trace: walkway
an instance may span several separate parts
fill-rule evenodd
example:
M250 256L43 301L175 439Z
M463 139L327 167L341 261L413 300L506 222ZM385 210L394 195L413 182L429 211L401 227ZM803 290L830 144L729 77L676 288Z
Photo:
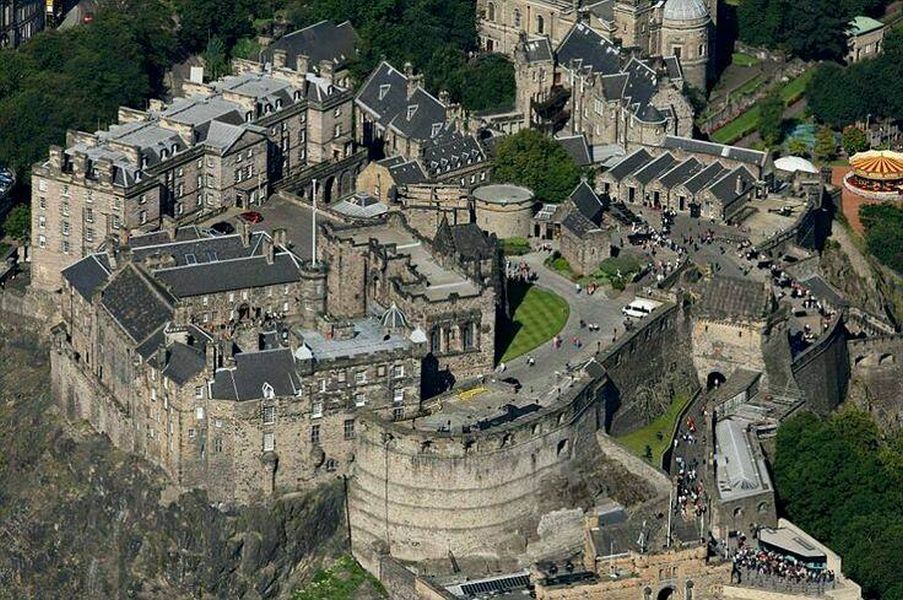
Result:
M525 261L538 276L537 286L551 291L564 298L570 308L569 319L558 336L563 340L560 349L553 349L551 340L522 356L508 362L502 377L514 377L520 380L525 391L537 391L553 386L556 380L556 372L564 375L568 365L574 366L588 359L599 350L611 345L615 327L619 336L623 334L623 318L620 309L632 300L629 294L622 294L614 299L607 298L602 288L593 295L589 295L583 291L577 293L574 283L544 265L544 260L550 255L546 252L535 252L519 257L512 257L512 262ZM586 323L598 324L600 329L593 333L587 328L581 329L579 324L581 319ZM533 368L527 365L527 356L531 356L536 360ZM582 344L581 348L575 348L572 340L576 337Z

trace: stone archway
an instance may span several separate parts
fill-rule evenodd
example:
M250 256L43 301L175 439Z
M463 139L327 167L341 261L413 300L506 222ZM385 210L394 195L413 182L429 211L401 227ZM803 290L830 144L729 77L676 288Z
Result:
M672 600L675 596L675 590L672 586L668 586L661 589L656 596L656 600Z
M708 374L706 381L706 386L707 390L711 390L719 387L726 382L726 378L721 372L717 371L713 371Z

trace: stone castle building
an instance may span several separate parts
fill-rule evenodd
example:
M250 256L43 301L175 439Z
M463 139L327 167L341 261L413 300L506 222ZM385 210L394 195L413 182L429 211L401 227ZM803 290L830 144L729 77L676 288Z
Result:
M159 464L182 489L203 488L218 502L246 502L254 498L310 486L348 471L359 415L367 411L382 421L400 420L418 414L422 395L492 369L499 270L496 244L476 228L444 226L433 246L422 240L397 215L370 226L326 226L322 262L304 261L286 246L284 231L251 233L246 226L235 235L212 237L193 227L135 235L123 246L111 235L100 252L90 254L63 271L62 323L55 328L56 350L53 359L53 388L70 419L85 419L122 449Z
M65 148L51 146L48 159L32 169L32 198L33 282L38 289L55 290L61 285L59 273L71 263L91 253L110 233L121 237L158 228L166 221L185 223L197 221L232 206L248 207L264 200L273 184L290 185L310 196L313 178L319 177L318 196L326 201L352 190L366 155L356 150L352 135L352 93L333 78L336 59L323 58L315 68L302 58L289 68L285 64L286 53L278 51L275 66L236 60L235 75L208 84L189 83L184 86L187 95L167 105L155 100L145 112L121 107L117 124L96 133L69 132Z
M717 13L717 0L603 0L594 3L557 0L479 0L477 4L480 39L485 51L513 54L524 35L528 40L543 39L553 47L557 47L578 23L587 25L598 31L611 43L625 50L635 51L650 57L676 57L680 63L686 81L689 85L705 90L711 71Z
M43 30L45 25L45 3L40 0L0 0L0 48L14 48L27 41L33 36Z
M617 144L625 148L640 145L659 146L667 135L690 136L693 125L693 109L682 92L686 75L680 60L672 56L661 59L642 59L625 53L599 31L581 22L573 26L556 46L544 38L532 39L523 34L513 49L517 85L516 106L528 124L573 135L584 135L589 145Z

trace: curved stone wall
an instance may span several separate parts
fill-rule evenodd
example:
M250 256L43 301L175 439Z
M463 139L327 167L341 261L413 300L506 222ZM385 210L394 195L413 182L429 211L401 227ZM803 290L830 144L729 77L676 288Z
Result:
M595 434L602 424L603 410L595 380L587 377L569 389L561 404L538 411L535 416L484 431L468 434L448 434L413 429L410 422L386 423L371 419L363 421L358 434L354 467L349 492L349 507L353 552L368 569L377 563L380 550L402 560L447 559L450 551L457 557L476 556L515 556L523 553L528 542L535 537L540 513L564 506L558 499L565 485L561 479L576 462L599 455Z

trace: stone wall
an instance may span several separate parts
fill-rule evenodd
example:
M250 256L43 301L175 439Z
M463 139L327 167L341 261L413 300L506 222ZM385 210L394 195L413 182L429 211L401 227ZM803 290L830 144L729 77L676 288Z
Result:
M657 309L643 321L643 326L623 337L612 347L596 358L608 374L602 390L605 404L605 429L611 435L619 435L643 426L666 410L673 399L680 395L692 396L700 388L689 351L689 324L686 313L674 305L670 304Z
M843 319L838 316L821 336L814 345L796 357L792 365L794 378L805 396L807 408L817 413L827 414L837 407L846 397L850 374L850 362Z
M722 374L726 379L737 368L765 371L762 347L764 336L764 324L748 323L695 318L692 327L692 344L693 360L700 378L704 382L709 374L715 372Z
M540 410L535 416L484 431L467 434L452 434L412 429L412 422L389 424L365 418L361 424L349 494L353 552L369 571L376 572L379 554L386 552L403 561L447 560L449 551L457 558L515 556L523 554L531 541L535 541L540 514L566 506L560 478L577 464L598 454L595 432L602 426L603 408L594 387L585 382L567 391L568 396L561 404Z

